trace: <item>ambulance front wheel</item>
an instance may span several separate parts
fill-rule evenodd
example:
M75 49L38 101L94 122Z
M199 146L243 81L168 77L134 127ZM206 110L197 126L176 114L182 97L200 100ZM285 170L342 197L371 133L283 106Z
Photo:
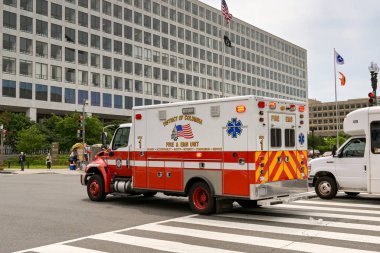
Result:
M328 176L324 176L319 178L318 178L315 184L315 191L320 198L323 199L331 199L335 197L337 193L337 186L336 181L332 178Z
M100 175L94 174L96 175L91 176L87 184L87 191L89 198L93 201L103 201L106 197L105 189L104 186L104 182L102 176Z
M194 213L201 214L205 214L203 215L214 213L215 211L216 206L216 202L215 197L213 197L211 193L210 188L207 183L206 183L202 181L198 181L192 185L189 191L189 204L191 209Z

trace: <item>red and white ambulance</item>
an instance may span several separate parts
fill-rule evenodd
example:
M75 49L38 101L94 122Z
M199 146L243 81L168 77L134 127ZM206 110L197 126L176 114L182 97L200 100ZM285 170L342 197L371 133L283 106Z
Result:
M278 202L287 201L297 194L307 192L307 145L308 113L305 103L278 99L253 96L227 98L136 107L133 108L131 124L123 124L115 132L109 149L98 154L95 160L90 163L81 177L82 184L87 186L88 195L91 200L98 201L104 200L107 194L143 194L150 197L160 191L167 195L180 196L189 196L190 207L195 213L206 214L214 212L219 201L237 201L243 208L264 204L264 201Z

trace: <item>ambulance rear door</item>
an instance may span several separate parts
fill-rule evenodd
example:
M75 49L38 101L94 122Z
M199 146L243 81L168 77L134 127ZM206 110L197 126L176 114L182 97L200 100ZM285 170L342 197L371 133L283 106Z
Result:
M371 193L380 194L380 165L379 167L380 161L380 125L379 114L370 114L369 117L370 141L369 145L370 147L369 164L369 168L365 168L370 171L369 176L370 174L369 182L370 180L370 188L367 190Z

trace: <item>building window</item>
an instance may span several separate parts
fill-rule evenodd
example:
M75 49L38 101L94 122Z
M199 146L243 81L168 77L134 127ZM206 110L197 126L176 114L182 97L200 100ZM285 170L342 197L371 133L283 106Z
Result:
M96 54L93 54L92 52L91 57L91 66L94 67L99 68L100 66L100 55Z
M75 83L75 69L69 68L65 68L65 81L69 83Z
M75 94L75 90L70 88L65 88L65 103L74 104L75 104L75 100L76 96Z
M91 106L100 106L100 94L101 93L97 92L92 91L91 94Z
M16 52L16 36L11 35L7 34L3 34L3 49L10 51Z
M135 46L134 49L134 57L140 59L142 59L142 48L137 46Z
M124 108L130 110L132 109L133 105L133 97L125 96L125 103Z
M124 43L124 54L127 56L133 57L131 56L133 56L133 52L132 45L127 43Z
M142 76L143 71L142 70L142 64L136 63L134 64L135 74L135 75L140 76Z
M140 98L135 97L135 106L142 106L143 104L143 100L144 99Z
M103 66L102 64L103 68L103 69L112 70L112 63L111 59L112 59L111 57L103 56Z
M75 30L70 28L67 28L66 26L65 31L65 38L66 42L75 43L76 41L75 34Z
M78 11L78 23L79 25L84 27L88 27L88 14L80 11Z
M45 0L36 0L36 12L39 14L46 16L48 16L48 2Z
M47 37L48 35L48 23L44 21L38 20L36 20L36 34L38 34L38 35Z
M98 49L100 49L100 36L99 36L92 34L91 35L91 47Z
M20 7L23 11L24 10L28 11L33 12L33 0L20 0Z
M112 76L108 75L103 75L103 87L109 89L113 88L112 87Z
M16 83L15 81L7 80L2 80L2 96L5 97L11 97L15 98L16 96Z
M153 92L154 96L161 96L161 85L159 84L154 84L153 88Z
M15 58L3 57L2 64L2 69L4 73L11 74L16 74L16 60Z
M62 6L58 4L52 3L51 4L51 17L59 20L62 20Z
M75 61L75 49L67 48L65 48L65 60L66 62L70 62L75 63L76 59Z
M35 73L37 79L42 79L47 80L48 78L48 65L46 64L39 63L35 63L35 71L36 75Z
M79 44L84 46L88 46L88 33L82 31L78 31L78 42Z
M92 86L96 87L100 87L100 74L98 73L91 73L91 82Z
M91 28L96 30L100 30L100 18L96 16L92 15L91 16Z
M115 58L114 59L113 65L114 67L114 71L120 72L124 71L123 70L122 60Z
M103 93L103 107L112 108L112 95L107 93Z
M61 61L62 59L62 48L61 46L53 45L52 43L51 48L51 55L50 57L55 60Z
M123 108L123 97L120 95L114 95L114 108L121 109Z
M78 83L81 85L88 85L88 72L86 71L78 70Z
M133 92L133 81L130 79L124 79L124 90L127 92Z
M19 85L19 97L23 99L32 99L32 83L20 82Z
M78 104L83 105L83 102L86 100L88 100L88 91L86 90L78 90Z
M100 12L100 0L91 0L91 9L95 11Z
M37 41L36 42L36 56L46 58L48 58L48 44L43 42Z
M65 19L67 22L74 23L75 25L76 21L76 11L73 9L66 7L65 10Z
M123 87L122 82L122 78L120 77L114 77L114 89L117 90L122 90Z
M111 34L112 32L112 28L111 21L106 19L102 19L102 22L103 32Z
M123 54L122 43L122 42L114 40L114 52L119 54Z
M112 15L112 4L110 2L103 0L102 3L102 7L103 13L108 15Z
M9 28L13 29L17 29L17 19L16 21L17 15L14 13L12 13L7 11L3 11L3 26Z
M19 70L19 74L25 76L32 76L32 62L23 60L20 60Z
M141 93L142 95L143 91L143 85L142 81L136 80L135 81L135 92L137 93Z
M169 87L166 85L162 85L162 96L165 97L169 97Z
M51 68L51 80L57 81L60 82L62 81L62 69L61 67L52 65Z
M36 84L35 97L36 100L47 101L48 99L47 100L48 94L48 87L45 85L40 84Z
M51 86L50 91L50 101L53 102L62 102L62 87Z
M115 36L123 37L122 36L122 25L118 23L114 22L113 24L114 26L114 31L113 31Z
M62 40L62 26L51 23L51 37L55 39Z
M88 63L88 53L84 51L78 50L78 63L80 64L87 65Z
M102 39L103 41L103 50L110 52L112 52L112 40L108 38L103 37Z
M33 20L32 18L20 15L20 30L25 32L32 33L33 33Z

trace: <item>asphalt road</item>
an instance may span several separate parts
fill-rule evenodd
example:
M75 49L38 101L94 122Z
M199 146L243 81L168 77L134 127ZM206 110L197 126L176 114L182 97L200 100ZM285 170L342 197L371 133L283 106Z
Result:
M45 174L23 175L12 175L0 174L0 253L12 252L95 234L173 218L191 214L186 198L168 197L162 196L158 198L132 197L127 198L108 196L105 202L99 203L93 202L88 199L85 187L81 186L78 175Z

